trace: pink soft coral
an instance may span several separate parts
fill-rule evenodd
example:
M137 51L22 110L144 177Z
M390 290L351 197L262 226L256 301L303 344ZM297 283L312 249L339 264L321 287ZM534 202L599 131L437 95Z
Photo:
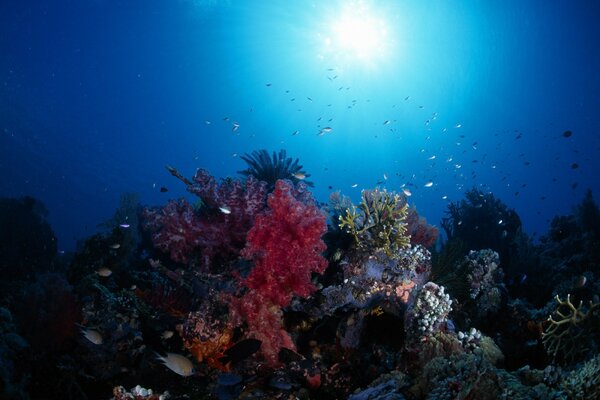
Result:
M277 355L280 348L293 346L291 339L281 326L281 308L289 305L293 296L306 297L316 289L311 282L312 272L321 273L327 268L327 261L320 255L327 248L321 237L326 231L326 218L316 205L302 183L297 190L289 181L278 180L274 191L269 197L268 202L269 210L256 217L255 224L248 234L246 246L242 252L242 256L254 260L254 268L246 279L241 283L249 289L241 299L232 302L232 315L238 320L243 319L248 323L250 335L263 341L261 352L272 366L277 363Z

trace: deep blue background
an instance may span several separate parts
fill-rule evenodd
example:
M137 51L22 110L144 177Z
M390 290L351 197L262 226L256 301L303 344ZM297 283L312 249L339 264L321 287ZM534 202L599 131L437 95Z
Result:
M406 183L414 195L409 200L433 223L438 224L448 202L463 198L464 191L476 185L495 194L520 214L528 232L543 234L552 215L569 213L588 187L599 193L600 124L598 114L600 103L600 12L596 2L536 1L364 1L375 14L384 16L390 40L386 56L367 62L324 48L324 39L347 2L265 0L197 1L29 1L3 0L0 7L0 196L38 196L47 206L61 249L72 249L76 239L97 231L97 225L111 216L122 192L137 192L145 204L160 204L185 194L184 187L163 168L169 163L190 177L197 167L207 168L218 177L232 176L246 165L236 156L259 148L287 149L289 155L299 158L315 183L315 197L325 202L332 186L357 200L361 188L371 188L387 174L386 188L396 190ZM324 125L334 128L329 134L316 135ZM561 135L566 129L574 133L569 139ZM435 183L430 189L422 186L431 179ZM159 193L161 185L170 188L168 193ZM232 133L233 121L241 125Z

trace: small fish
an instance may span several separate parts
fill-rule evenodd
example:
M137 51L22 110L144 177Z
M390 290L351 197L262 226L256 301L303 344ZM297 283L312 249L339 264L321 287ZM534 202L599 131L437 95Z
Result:
M164 193L168 192L168 189L165 187L161 187L160 190L161 193Z
M446 195L445 195L441 197L443 198L441 199L445 200L449 197Z
M334 129L330 127L325 127L321 129L318 134L320 136L325 135L323 134L328 133L332 131Z
M391 123L391 121L389 120L385 120L383 124L383 125L387 125Z
M463 125L459 123L455 125L455 128L461 128L462 126Z
M429 181L423 185L425 186L423 187L432 187L433 185L433 181Z
M234 122L232 128L232 132L236 132L238 129L240 125L238 124L240 123Z
M299 172L292 174L293 177L299 180L304 180L306 177L306 175L300 172Z
M81 331L83 335L87 340L96 345L101 345L103 342L103 338L101 334L96 330L88 328L82 328Z
M564 131L562 135L564 138L568 138L572 136L572 131L568 130Z
M437 156L433 155L429 157L428 160L433 160L437 158L435 157Z
M210 125L211 123L211 121L207 120L204 121L206 125Z
M118 243L116 243L109 246L111 247L109 248L114 249L118 249L122 246Z
M384 180L387 180L388 178L385 172L383 175Z
M355 184L350 185L352 186L350 187L355 188L359 185L355 183Z
M223 207L219 207L219 210L224 214L231 214L231 210L230 208L226 206L221 206Z
M311 97L307 97L307 101L308 100L312 102L313 100Z
M195 371L191 361L187 358L179 354L167 352L165 357L161 356L160 354L156 353L157 359L163 362L166 367L177 374L185 377L193 375Z
M119 227L126 229L130 227L130 226L131 225L127 224L123 223L125 224L120 224Z
M112 275L112 271L108 268L106 267L100 267L96 272L98 276L103 277L108 277Z
M165 340L167 340L174 336L174 332L171 330L166 330L161 334L161 338Z
M572 165L571 163L571 169L575 169L579 168L579 165L577 163L573 163Z
M499 225L502 225L503 221L501 218L498 222Z
M266 83L265 86L268 87L272 86L272 83Z
M412 196L412 194L410 190L406 188L403 188L402 190L404 194L408 197Z
M292 134L292 136L295 136L299 134L301 132L299 130L295 130Z
M584 286L586 284L587 280L586 276L582 275L580 275L577 280L575 284L575 288L580 288Z

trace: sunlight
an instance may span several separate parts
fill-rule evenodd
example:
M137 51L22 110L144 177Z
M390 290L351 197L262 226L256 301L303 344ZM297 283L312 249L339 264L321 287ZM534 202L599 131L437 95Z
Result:
M331 30L325 38L325 44L327 52L338 58L358 60L365 62L372 63L385 57L389 47L389 33L384 19L373 12L362 0L361 2L348 4L342 11L333 16L330 25Z

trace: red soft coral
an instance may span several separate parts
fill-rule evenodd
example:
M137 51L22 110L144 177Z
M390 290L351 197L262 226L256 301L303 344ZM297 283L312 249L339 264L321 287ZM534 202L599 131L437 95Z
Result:
M272 366L277 364L277 354L281 347L293 348L293 343L281 324L281 308L288 305L294 295L305 297L316 290L310 279L313 272L322 273L327 266L327 261L320 255L327 248L321 237L326 231L326 219L301 183L296 190L289 181L278 180L274 191L269 197L268 202L269 210L256 217L255 226L248 232L246 248L242 251L242 256L254 260L254 268L242 284L249 289L242 298L231 302L232 317L238 321L242 319L247 321L250 335L262 341L261 352Z

